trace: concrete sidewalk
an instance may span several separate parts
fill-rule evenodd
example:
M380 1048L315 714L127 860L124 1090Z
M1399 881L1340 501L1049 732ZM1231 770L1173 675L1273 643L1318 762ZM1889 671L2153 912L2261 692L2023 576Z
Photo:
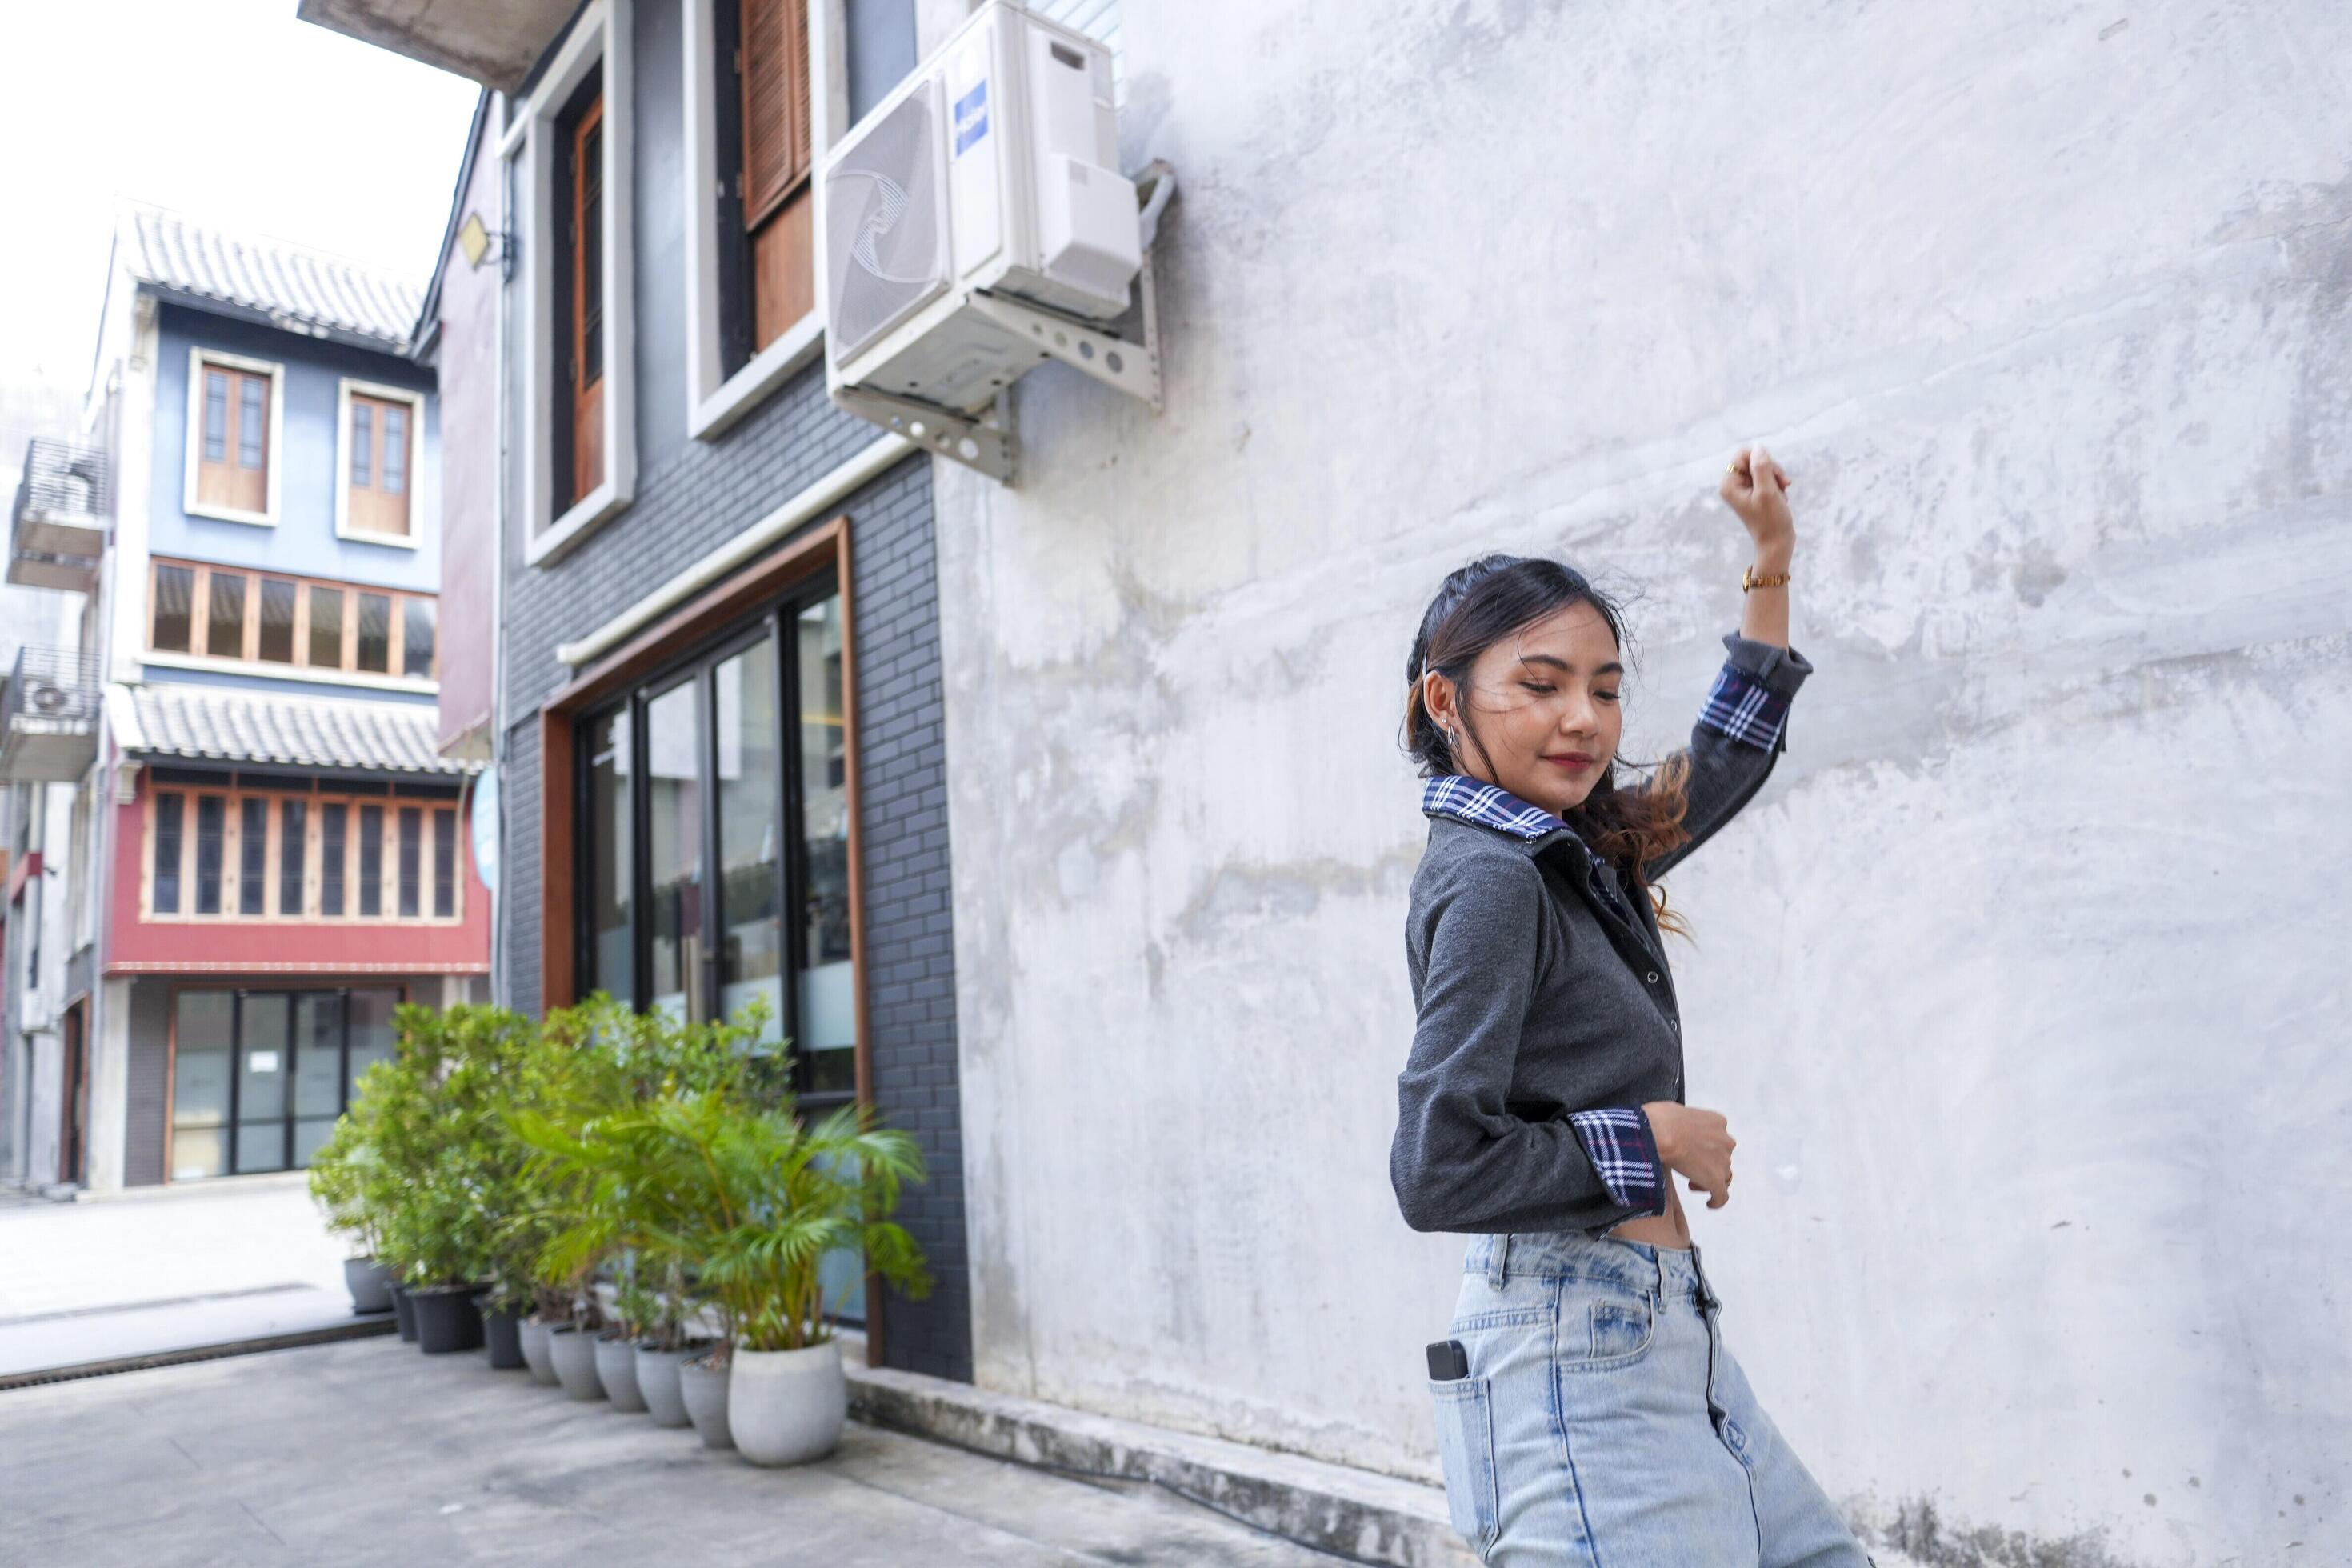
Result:
M300 1173L149 1189L104 1200L0 1206L0 1378L62 1367L353 1326L355 1319L342 1277L343 1242L326 1229Z
M767 1471L602 1403L576 1404L516 1373L492 1373L478 1354L426 1358L394 1340L371 1339L0 1394L0 1563L152 1568L154 1563L822 1563L827 1568L906 1568L909 1565L1126 1564L1137 1568L1328 1568L1334 1559L1264 1535L1147 1484L1090 1484L854 1422L835 1456L814 1465Z

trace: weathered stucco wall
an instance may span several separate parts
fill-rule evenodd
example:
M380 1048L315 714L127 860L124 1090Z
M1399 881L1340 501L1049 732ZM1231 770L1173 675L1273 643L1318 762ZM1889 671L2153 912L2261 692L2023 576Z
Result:
M1748 813L1670 882L1701 942L1676 949L1696 1100L1731 1116L1746 1178L1727 1210L1694 1215L1736 1347L1780 1425L1832 1492L1883 1517L1905 1503L2073 1547L2064 1561L2204 1563L2352 1556L2347 1213L2352 650L2352 15L2336 5L1855 7L1212 1L1126 7L1127 158L1170 157L1184 190L1163 231L1164 416L1047 366L1019 391L1025 475L1011 490L943 466L938 484L961 1049L980 1382L1434 1478L1420 1346L1444 1330L1464 1242L1405 1229L1385 1169L1411 1017L1400 930L1424 827L1395 734L1412 623L1443 573L1487 547L1556 552L1636 597L1627 751L1650 757L1684 736L1738 610L1745 536L1712 492L1737 444L1763 437L1797 478L1796 646L1817 664L1778 773Z

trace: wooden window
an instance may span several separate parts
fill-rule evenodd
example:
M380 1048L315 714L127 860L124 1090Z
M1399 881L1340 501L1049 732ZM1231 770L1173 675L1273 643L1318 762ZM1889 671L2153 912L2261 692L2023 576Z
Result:
M355 667L359 671L379 674L390 673L391 600L389 595L362 592L357 595L357 641Z
M349 479L346 499L346 527L351 531L405 538L411 534L412 520L407 478L410 469L411 407L406 402L352 391L349 396Z
M411 924L454 921L462 914L463 890L457 881L457 812L451 806L411 799L351 798L300 789L252 789L224 774L230 786L217 793L168 786L155 791L150 817L143 907L147 919L244 921L362 921Z
M282 917L298 917L305 912L307 871L307 800L289 796L279 803L278 899L277 912Z
M157 799L151 880L151 910L157 914L173 914L179 912L181 897L184 797L175 793L160 795Z
M154 570L151 647L159 651L187 653L193 649L192 638L194 572L194 568L158 563Z
M295 630L299 596L299 584L288 580L266 578L261 581L259 622L257 651L259 660L291 665L295 657Z
M348 805L340 802L322 803L321 815L321 863L320 911L322 917L338 918L344 914L347 868Z
M441 808L433 812L434 832L434 916L444 920L456 914L456 877L457 837L457 814L454 809Z
M245 658L247 578L243 574L214 569L208 574L209 579L205 647L203 651L215 658Z
M152 651L199 655L214 658L281 665L431 680L436 674L437 603L433 595L393 591L377 592L300 579L268 577L194 563L155 562L152 570L149 647Z
M222 911L221 885L225 850L226 798L215 794L197 796L196 869L194 910L197 915L216 915Z
M740 185L743 225L750 249L749 278L752 353L773 342L814 306L814 208L810 174L813 149L806 0L739 0L740 47L737 51L742 123Z
M340 589L312 584L309 592L308 663L312 667L338 669L345 668L344 593Z
M384 807L375 805L362 805L358 808L359 830L358 858L359 861L358 915L362 919L378 919L382 912L383 862L384 828Z
M398 913L403 918L415 918L420 913L422 898L423 812L419 807L403 806L398 811Z
M240 811L238 913L250 917L266 914L270 803L266 797L247 796L239 801Z
M209 361L199 361L203 381L201 443L195 497L199 505L259 514L268 510L268 436L271 374Z
M409 679L432 679L436 672L436 602L430 599L410 596L403 605L403 638L402 674Z
M604 395L604 138L603 100L598 79L592 77L562 126L567 175L562 184L566 238L563 290L567 331L564 384L567 390L560 480L570 487L558 512L594 489L603 480L604 469L603 406Z

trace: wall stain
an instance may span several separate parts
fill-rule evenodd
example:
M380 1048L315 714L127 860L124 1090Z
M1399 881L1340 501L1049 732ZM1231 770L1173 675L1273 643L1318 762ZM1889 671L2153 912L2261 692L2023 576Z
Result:
M2093 1530L2061 1538L2032 1537L2021 1531L2005 1531L1991 1526L1967 1526L1945 1521L1933 1500L1921 1498L1897 1504L1891 1521L1881 1525L1855 1522L1856 1532L1866 1543L1903 1552L1926 1568L2141 1568L2140 1564L2109 1552L2103 1531Z

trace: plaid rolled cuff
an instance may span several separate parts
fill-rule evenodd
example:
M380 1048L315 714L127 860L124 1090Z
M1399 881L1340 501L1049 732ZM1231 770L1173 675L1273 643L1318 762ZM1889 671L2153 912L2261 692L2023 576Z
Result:
M1643 1214L1664 1214L1666 1201L1665 1176L1646 1117L1636 1108L1607 1108L1570 1113L1569 1120L1598 1174L1616 1202L1639 1208Z
M1703 708L1699 722L1737 741L1769 752L1780 739L1790 703L1789 696L1771 690L1758 677L1727 661L1719 672Z

